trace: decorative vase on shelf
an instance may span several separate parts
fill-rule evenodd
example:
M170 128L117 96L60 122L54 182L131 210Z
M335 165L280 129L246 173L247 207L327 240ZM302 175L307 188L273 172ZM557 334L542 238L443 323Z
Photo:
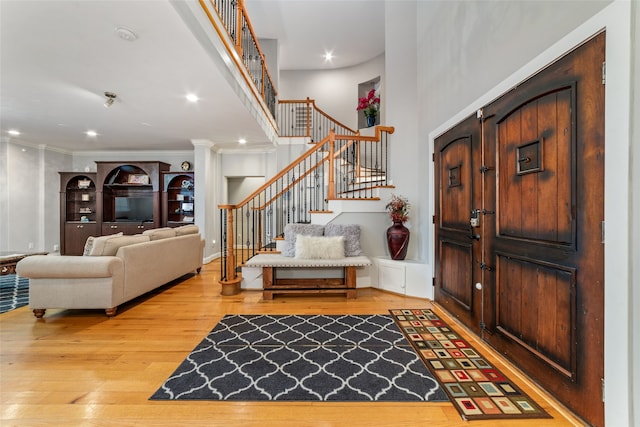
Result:
M396 260L404 260L406 256L407 252L410 235L410 231L404 226L402 221L394 221L393 225L388 228L386 232L387 238L387 243L391 259Z
M367 127L371 127L375 125L376 120L376 116L374 115L368 115L370 116L366 116L367 126Z

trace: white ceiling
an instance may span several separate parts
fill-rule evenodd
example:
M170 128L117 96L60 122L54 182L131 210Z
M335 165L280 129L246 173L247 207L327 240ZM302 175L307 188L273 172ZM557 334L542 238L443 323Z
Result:
M15 141L52 146L71 151L98 150L192 150L192 139L208 139L221 148L254 148L271 144L254 120L168 0L125 1L111 0L77 1L35 0L0 0L0 136ZM378 27L384 24L384 3L376 0L317 1L313 0L245 0L257 37L278 39L281 69L318 69L349 66L371 59L384 51L384 31L368 31L369 23ZM123 40L113 31L117 26L133 30L139 37L133 42ZM105 90L116 93L119 97L111 108L103 107ZM332 64L325 64L322 55L326 49L333 49L336 56ZM189 103L184 97L190 91L202 98L197 104ZM87 137L84 132L91 129L99 133L95 138ZM20 130L21 136L9 136L9 129ZM248 145L239 146L238 138L248 139Z

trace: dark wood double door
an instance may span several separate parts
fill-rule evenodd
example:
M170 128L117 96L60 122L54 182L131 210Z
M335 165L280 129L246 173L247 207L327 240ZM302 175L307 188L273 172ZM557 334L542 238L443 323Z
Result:
M593 425L604 425L604 406L601 393L604 373L603 346L604 249L602 243L604 211L604 96L603 73L605 34L601 33L445 133L435 140L436 301L453 314L542 385L563 403Z

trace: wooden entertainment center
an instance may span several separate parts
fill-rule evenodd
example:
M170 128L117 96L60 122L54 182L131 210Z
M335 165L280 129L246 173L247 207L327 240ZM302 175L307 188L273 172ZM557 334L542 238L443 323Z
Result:
M193 172L169 172L170 164L157 161L139 161L125 162L97 161L97 172L60 172L60 250L62 255L82 255L85 243L88 237L106 235L122 232L126 235L138 234L147 229L169 226L173 227L194 222L194 185Z

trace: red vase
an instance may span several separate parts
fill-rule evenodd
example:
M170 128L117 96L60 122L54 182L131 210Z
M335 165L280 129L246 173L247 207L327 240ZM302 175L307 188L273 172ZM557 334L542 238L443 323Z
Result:
M404 260L406 256L407 252L410 235L410 231L405 227L401 221L394 221L393 225L387 229L386 236L387 234L387 241L390 257L394 260Z

